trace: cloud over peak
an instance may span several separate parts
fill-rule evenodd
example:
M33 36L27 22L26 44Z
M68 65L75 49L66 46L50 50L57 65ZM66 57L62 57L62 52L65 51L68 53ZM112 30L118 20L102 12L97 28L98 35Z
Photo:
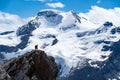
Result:
M97 3L98 4L102 2L102 0L98 0Z
M15 30L20 26L27 23L27 22L33 18L33 17L26 18L22 18L17 15L7 13L0 11L0 32L9 31Z
M63 3L59 2L55 3L46 3L46 5L52 8L64 8L65 6Z
M91 21L97 24L102 24L107 21L113 22L114 25L119 26L120 26L120 16L119 18L120 14L120 7L116 7L112 9L106 9L101 7L95 6L90 7L93 8L88 11L90 12L85 13L81 13L78 15L85 17Z

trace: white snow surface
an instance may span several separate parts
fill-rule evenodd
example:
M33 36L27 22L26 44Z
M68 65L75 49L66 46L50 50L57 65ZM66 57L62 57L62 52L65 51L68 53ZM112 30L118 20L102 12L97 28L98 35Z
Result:
M5 35L0 35L0 45L13 46L15 46L21 42L20 37L16 36L15 32L13 33L12 33Z
M67 12L63 12L55 11L55 13L56 13L63 16L61 23L58 24L54 26L53 26L47 24L51 24L43 17L39 17L39 19L34 19L34 22L41 23L39 27L35 30L32 32L32 36L29 39L29 40L28 44L26 48L22 50L20 50L16 53L6 54L5 55L7 59L14 57L15 57L33 49L36 44L38 44L39 48L39 49L43 50L49 55L53 56L56 60L57 63L62 65L62 67L61 71L63 71L61 76L63 76L67 75L70 71L71 68L74 68L78 66L78 62L80 67L84 64L87 59L89 59L92 61L103 61L107 60L111 52L112 51L101 51L104 45L104 43L99 44L95 44L94 42L99 40L114 41L112 42L117 41L120 39L120 35L116 34L112 35L111 33L110 35L110 31L114 26L110 27L108 30L99 34L96 33L92 35L86 35L81 37L77 37L75 33L89 31L95 30L98 26L102 27L98 24L98 25L93 23L86 19L81 17L81 19L80 17L81 23L72 15L71 11ZM3 45L15 45L19 43L20 42L20 38L12 34L15 34L13 33L11 34L2 36L1 34L0 37L0 44ZM53 37L51 37L51 35L55 36L57 40L57 43L53 45L52 44L55 38ZM8 39L9 36L14 37L12 40ZM98 67L100 66L94 65L90 65L94 67ZM101 56L107 56L106 58L102 58ZM50 35L50 37L46 37L49 35ZM112 37L116 36L115 37L115 38Z

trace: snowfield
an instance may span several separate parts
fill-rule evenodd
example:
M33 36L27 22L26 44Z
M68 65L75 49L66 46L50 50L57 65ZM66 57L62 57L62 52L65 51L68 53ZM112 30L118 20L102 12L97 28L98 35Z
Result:
M8 53L2 53L5 57L7 59L11 59L9 58L15 57L33 49L36 44L38 44L39 48L39 49L43 50L49 55L53 56L55 59L58 65L60 65L61 69L60 68L61 74L61 76L65 76L68 75L71 70L71 68L75 68L78 67L78 68L82 67L88 62L90 66L98 68L100 67L96 64L90 64L93 62L99 61L101 62L107 60L112 51L108 50L103 50L103 46L106 45L108 46L113 44L111 43L117 41L120 39L120 37L119 33L111 34L111 30L114 28L116 28L116 26L112 25L111 26L109 21L107 24L107 26L105 25L95 24L83 17L78 16L77 14L72 12L73 11L65 12L54 10L43 10L41 11L40 11L34 20L32 20L31 24L35 24L31 26L33 26L36 28L30 33L31 35L25 48L24 49L20 49L16 52ZM4 35L0 35L0 45L3 45L14 46L20 43L21 42L20 37L24 35L17 36L16 33L17 31L14 32L9 34ZM26 28L24 27L24 25L22 29ZM109 41L108 45L107 42L107 41ZM27 26L25 27L28 27L28 23Z

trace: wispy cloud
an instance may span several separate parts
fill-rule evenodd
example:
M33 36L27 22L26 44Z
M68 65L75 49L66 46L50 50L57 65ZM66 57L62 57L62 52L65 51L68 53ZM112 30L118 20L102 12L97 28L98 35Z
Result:
M26 1L33 1L42 2L46 2L48 0L23 0Z
M43 2L47 1L45 0L39 0L37 1Z
M55 3L46 3L46 5L52 8L64 8L65 6L63 3L59 2Z
M119 26L120 26L120 16L119 18L120 14L120 7L116 7L113 9L107 9L96 6L92 6L92 9L88 10L90 11L86 13L80 13L79 15L87 18L91 21L97 24L102 24L106 21L114 22L113 23L114 25Z
M26 18L22 18L17 15L15 15L3 12L0 11L0 32L12 30L15 30L22 25L26 23L30 20L32 19L32 17Z
M97 4L101 3L103 1L101 0L97 0Z
M44 2L49 2L58 1L56 0L39 0L37 1Z
M57 1L55 0L23 0L26 1L33 1L44 2L48 2Z

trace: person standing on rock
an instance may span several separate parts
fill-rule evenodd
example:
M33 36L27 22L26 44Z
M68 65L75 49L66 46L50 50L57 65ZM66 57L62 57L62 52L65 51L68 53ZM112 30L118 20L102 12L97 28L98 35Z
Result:
M35 45L35 50L39 49L38 48L38 45Z

